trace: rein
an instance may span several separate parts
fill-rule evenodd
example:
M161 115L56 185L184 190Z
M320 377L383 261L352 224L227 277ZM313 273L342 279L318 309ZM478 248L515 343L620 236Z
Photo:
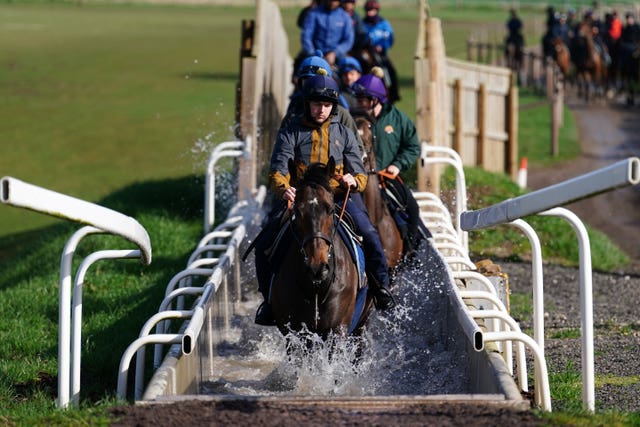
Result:
M305 245L310 241L316 239L320 239L326 242L329 247L330 257L332 260L332 274L328 281L329 284L334 283L337 266L337 261L335 256L333 240L334 240L339 224L343 217L350 192L350 187L348 187L346 191L345 198L339 213L337 223L334 227L330 236L320 231L308 235L301 239L295 231L295 227L291 226L292 233L299 246L306 263L308 262L308 256L305 250ZM329 294L328 288L321 297L316 291L315 296L316 313L318 313L318 307L324 303L327 299ZM292 209L293 205L292 201L288 201L288 209ZM289 221L293 223L294 215L290 215ZM315 285L319 285L319 283L314 283Z

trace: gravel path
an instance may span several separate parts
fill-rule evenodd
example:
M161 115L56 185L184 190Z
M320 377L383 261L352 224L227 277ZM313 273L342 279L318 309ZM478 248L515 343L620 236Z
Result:
M596 410L615 409L627 411L640 411L640 359L637 355L640 345L640 320L637 315L640 304L640 274L610 274L594 273L592 280L593 294L594 360L596 380ZM579 335L581 321L580 308L579 269L547 265L543 269L544 284L545 346L546 357L549 371L552 375L567 371L581 372L581 339ZM500 266L508 274L511 293L532 295L531 265L519 263L505 263ZM522 328L532 330L531 318L518 319Z

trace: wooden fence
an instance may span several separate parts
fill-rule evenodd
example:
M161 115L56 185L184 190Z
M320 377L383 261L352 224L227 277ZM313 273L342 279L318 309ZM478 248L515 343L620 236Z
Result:
M293 87L291 81L293 61L289 53L289 43L278 6L272 0L256 0L256 19L242 21L242 39L240 55L240 81L237 89L236 112L236 135L239 139L251 141L254 155L247 159L241 158L238 174L239 188L252 189L267 175L268 161L280 122L285 113ZM245 194L240 194L239 198L246 198Z
M481 167L489 171L505 173L516 180L518 168L518 144L517 137L518 115L518 92L514 77L509 69L447 58L439 19L428 17L425 1L421 0L419 32L415 60L416 109L417 113L416 122L420 139L434 145L451 147L460 154L464 165ZM418 165L418 190L439 193L438 183L441 171L436 166Z
M539 49L535 48L524 49L523 64L516 73L518 83L520 87L526 87L540 94L545 94L550 104L551 118L550 138L551 142L551 155L557 156L559 152L559 130L563 123L563 117L565 94L565 78L554 60L550 58L544 58ZM467 42L467 57L469 61L475 61L488 64L505 66L504 44L475 42L471 37Z

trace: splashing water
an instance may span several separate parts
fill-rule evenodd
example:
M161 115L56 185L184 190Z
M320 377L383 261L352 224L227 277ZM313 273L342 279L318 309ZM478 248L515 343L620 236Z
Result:
M446 319L448 315L447 276L441 260L429 245L424 244L420 252L420 260L407 265L397 275L395 292L398 302L396 308L387 313L374 312L363 337L340 338L331 336L325 342L315 335L306 335L304 339L296 335L290 335L285 339L276 328L263 328L252 323L258 301L248 301L234 320L242 334L234 342L228 341L220 348L211 380L203 384L201 392L205 394L293 396L357 396L455 394L469 392L468 362L460 330L448 330Z

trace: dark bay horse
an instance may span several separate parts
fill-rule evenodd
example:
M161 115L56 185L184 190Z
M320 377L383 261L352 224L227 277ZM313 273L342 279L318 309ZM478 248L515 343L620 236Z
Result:
M372 299L363 292L359 292L360 273L344 241L336 231L336 223L334 197L329 183L335 172L335 162L332 157L326 165L319 163L309 165L301 179L296 178L296 167L291 161L289 165L292 182L296 183L296 195L289 221L291 232L294 237L274 278L271 289L271 303L276 324L283 335L307 330L325 339L332 333L344 336L350 333L356 335L361 333L372 307Z
M381 172L377 171L374 146L373 141L373 135L370 129L371 123L365 115L354 113L354 119L363 141L366 157L364 161L364 165L368 175L367 187L363 193L364 202L367 209L372 223L380 235L383 248L389 268L393 269L398 265L402 258L403 254L403 240L395 221L390 212L386 202L381 193L382 181Z

